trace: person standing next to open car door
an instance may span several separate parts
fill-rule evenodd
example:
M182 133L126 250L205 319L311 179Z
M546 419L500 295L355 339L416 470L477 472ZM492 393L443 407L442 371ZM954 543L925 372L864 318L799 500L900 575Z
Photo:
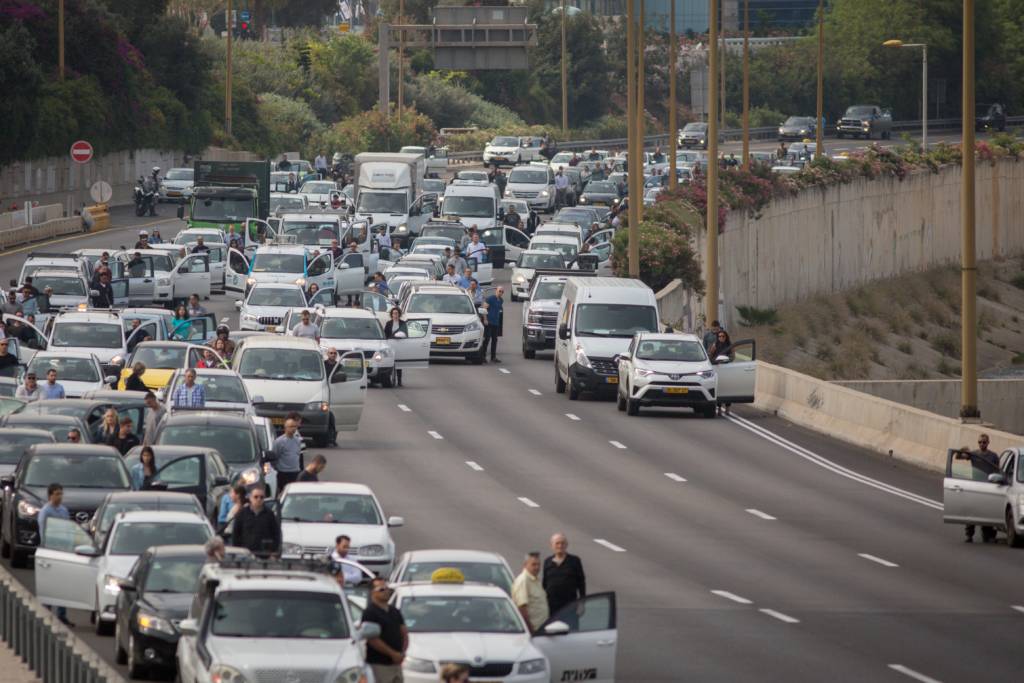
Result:
M231 545L246 548L259 557L274 556L280 554L281 540L280 523L275 515L265 504L265 489L256 487L249 494L249 505L242 508L234 520Z
M397 333L401 333L403 339L408 337L408 329L405 321L401 320L401 310L397 307L393 307L389 313L390 318L384 327L385 337L388 339L396 338ZM402 371L400 368L397 372L397 382L398 386L402 386Z
M982 433L978 438L978 450L971 451L965 446L958 451L955 458L959 460L970 460L972 468L984 474L985 478L989 475L1000 471L998 454L988 448L990 442L988 434ZM982 540L986 543L993 542L996 537L996 528L989 526L982 526ZM976 525L970 524L965 526L965 542L972 544Z
M485 302L487 309L485 320L485 332L480 352L481 360L485 360L488 341L490 345L490 361L496 363L501 363L496 356L496 350L498 337L502 336L503 310L503 298L504 288L499 286L492 295L486 298Z
M100 277L100 281L93 286L97 294L91 297L91 301L94 308L103 309L112 309L114 305L113 291L110 283L111 279L109 271L105 271Z

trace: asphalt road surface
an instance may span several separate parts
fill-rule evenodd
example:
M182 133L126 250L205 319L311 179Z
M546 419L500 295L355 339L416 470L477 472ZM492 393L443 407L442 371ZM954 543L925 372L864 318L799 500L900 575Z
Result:
M591 592L616 590L619 610L618 681L943 681L1015 681L1024 667L1013 635L1024 622L1024 554L1001 543L964 545L962 529L941 524L941 478L841 443L748 408L737 409L735 417L710 420L671 410L648 410L629 418L608 401L570 400L556 393L550 352L528 362L519 351L520 304L506 303L505 334L499 345L500 364L477 366L440 362L423 371L407 371L402 389L370 388L359 431L340 435L338 448L322 450L329 460L324 479L368 483L378 495L388 515L404 515L407 525L393 533L400 551L438 546L500 551L517 571L523 552L545 548L552 531L566 532L572 552L582 557ZM117 209L114 230L65 240L59 249L130 245L140 221ZM71 612L79 634L113 665L113 639L94 636L84 613ZM17 276L24 253L0 255L0 280ZM238 326L231 299L217 296L206 305ZM158 224L166 239L181 223L173 218ZM30 569L13 571L30 588L34 577Z

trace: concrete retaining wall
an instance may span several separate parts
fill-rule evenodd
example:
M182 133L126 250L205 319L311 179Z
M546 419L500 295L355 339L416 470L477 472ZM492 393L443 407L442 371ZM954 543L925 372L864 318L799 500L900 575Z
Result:
M959 380L900 380L878 381L859 381L832 382L844 387L948 417L958 417L960 408L961 384ZM1024 379L990 379L979 381L978 391L979 407L983 421L1003 430L1024 435Z
M758 362L755 407L777 414L792 422L850 443L936 471L944 470L946 449L956 447L973 446L982 431L990 435L993 450L999 451L1010 446L1020 445L1022 438L1018 435L986 428L981 425L964 424L955 419L873 396L771 364Z
M671 325L676 331L685 332L697 332L701 325L702 299L696 295L693 291L683 287L681 280L675 279L656 293L660 319L664 325Z
M863 180L822 189L807 189L797 196L773 201L757 218L742 212L730 212L720 243L722 316L731 325L737 320L736 304L769 308L847 289L875 280L960 261L960 166L946 166L937 173L918 171L900 181L895 179ZM977 257L982 260L1024 253L1024 162L1005 160L979 163L976 171Z

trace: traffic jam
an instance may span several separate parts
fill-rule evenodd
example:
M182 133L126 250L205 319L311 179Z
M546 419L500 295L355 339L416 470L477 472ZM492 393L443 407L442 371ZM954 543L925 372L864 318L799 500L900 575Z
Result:
M423 681L614 681L617 635L615 592L587 592L582 565L559 533L551 538L552 555L507 558L484 549L402 548L391 535L407 523L364 482L320 480L328 461L318 450L340 446L359 429L368 392L400 392L405 372L443 372L450 364L501 364L497 348L551 364L552 387L572 402L583 396L609 398L630 417L649 407L685 408L709 419L754 397L756 343L673 332L661 318L655 293L639 280L613 277L611 256L624 200L625 157L598 150L542 157L538 138L498 138L484 151L485 170L462 170L449 179L441 149L357 154L347 175L325 178L304 161L212 162L151 174L152 204L175 203L181 230L138 229L135 244L61 251L59 243L29 250L3 298L0 350L0 551L13 567L33 571L36 597L67 625L107 636L115 658L134 679L173 676L184 683ZM505 320L506 302L521 302L521 321ZM657 180L663 162L652 155L643 172ZM701 162L680 152L680 168Z

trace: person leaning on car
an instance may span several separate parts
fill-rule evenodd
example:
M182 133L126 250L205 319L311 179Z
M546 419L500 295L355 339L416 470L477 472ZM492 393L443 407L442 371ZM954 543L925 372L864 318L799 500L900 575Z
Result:
M990 442L988 434L982 433L978 438L978 450L971 451L964 445L956 454L956 459L965 459L970 461L972 469L978 471L986 478L991 474L999 472L999 455L988 448ZM982 540L987 543L995 540L996 534L996 528L989 526L982 526ZM969 523L965 528L965 542L972 543L975 531L975 525Z

